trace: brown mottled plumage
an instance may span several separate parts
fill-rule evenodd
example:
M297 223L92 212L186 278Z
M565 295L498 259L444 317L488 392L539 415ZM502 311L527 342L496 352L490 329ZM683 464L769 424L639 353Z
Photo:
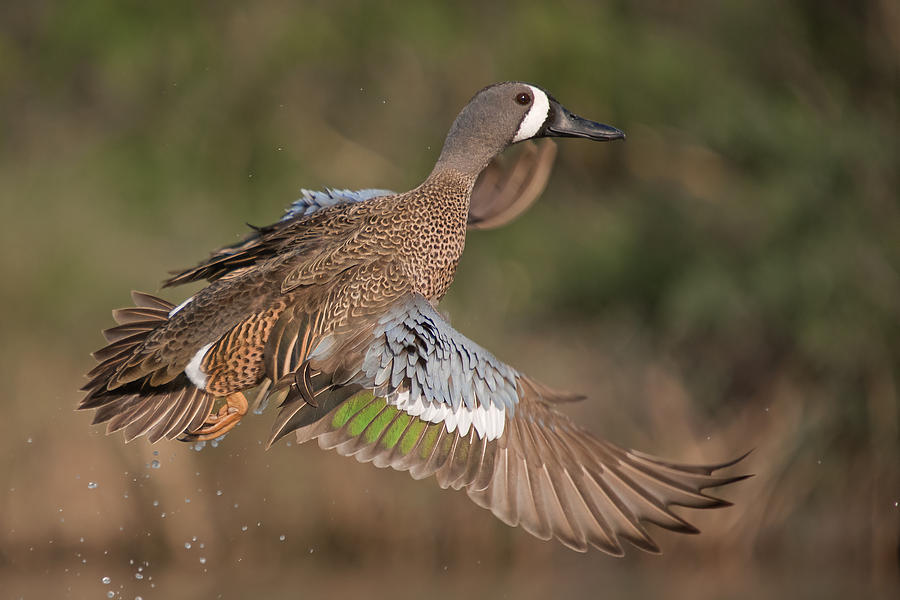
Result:
M205 279L211 283L179 307L146 294L133 292L135 307L113 311L119 325L105 332L109 345L93 354L98 361L79 408L96 410L94 422L108 422L107 431L124 430L126 438L210 440L232 429L248 410L245 392L259 385L259 398L274 396L282 400L270 443L288 433L374 464L408 471L416 478L434 475L441 486L467 490L471 498L511 525L519 524L542 540L554 537L577 551L592 546L621 555L620 538L652 552L659 550L640 523L651 522L676 531L697 532L669 509L673 504L701 508L728 504L701 492L742 478L714 476L713 472L732 463L707 466L676 465L596 439L553 407L577 397L551 390L511 368L451 328L434 308L452 283L468 229L488 229L512 220L533 202L545 185L556 149L552 142L526 149L509 168L493 161L506 146L526 139L554 136L606 140L624 137L618 130L573 116L539 88L514 82L491 86L478 93L455 120L434 170L420 186L406 193L330 192L310 195L281 221L255 230L241 243L220 249L199 265L171 277L166 286Z

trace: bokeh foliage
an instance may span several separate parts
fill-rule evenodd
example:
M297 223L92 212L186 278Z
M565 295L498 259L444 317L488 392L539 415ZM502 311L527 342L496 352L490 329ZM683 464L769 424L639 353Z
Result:
M151 450L101 438L85 415L69 413L110 308L126 303L129 288L153 290L168 269L187 265L215 247L235 240L245 223L269 223L303 186L411 188L428 172L456 110L482 85L511 78L539 83L575 112L625 129L625 144L561 143L556 171L543 200L518 222L501 231L471 235L454 289L445 303L458 327L539 378L591 393L591 404L573 409L598 432L650 451L712 461L756 445L755 482L728 495L738 503L713 539L743 561L765 554L803 562L812 546L826 559L853 565L848 580L878 589L897 584L900 324L900 12L892 0L759 2L361 2L158 3L93 0L11 4L0 22L0 196L7 226L0 242L3 374L7 392L0 478L20 491L0 497L0 509L13 520L0 551L7 568L29 570L29 553L49 561L80 536L74 527L50 527L46 511L25 496L27 473L48 469L48 477L28 494L59 497L73 467L47 468L60 453L79 452L81 469L105 468L108 477L139 464ZM350 508L358 506L351 475L367 471L307 449L248 458L227 472L225 451L196 454L167 447L182 463L198 461L206 480L255 481L264 497L310 501L307 517L335 500L282 480L286 472L324 477ZM487 545L498 564L527 562L537 543L523 535L466 523L476 508L380 471L364 481L417 495L416 528L451 516L459 527L433 526L445 546L435 561L461 556L471 539ZM385 533L386 523L405 517L381 506L381 518L325 527L298 516L278 522L345 557L375 556L384 538L396 542L390 556L414 541ZM255 450L271 416L230 434L222 445ZM176 565L179 536L159 533L147 553ZM96 549L137 545L112 528L93 538ZM137 528L153 529L151 517L123 509ZM541 545L540 560L568 560ZM670 543L696 551L705 538ZM261 475L252 460L274 464ZM181 498L179 489L153 491ZM260 541L253 552L273 553Z

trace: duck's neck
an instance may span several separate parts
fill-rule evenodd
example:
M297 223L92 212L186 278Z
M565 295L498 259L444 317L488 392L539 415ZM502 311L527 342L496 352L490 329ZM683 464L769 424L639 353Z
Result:
M436 301L443 297L453 280L458 262L464 248L470 197L476 176L449 169L435 169L419 187L400 197L407 228L401 255L416 291L432 301Z
M479 175L483 169L483 167L477 170L465 171L439 164L438 163L432 171L420 186L420 189L426 188L433 189L440 189L445 191L442 195L448 198L460 195L465 196L467 203Z
M481 114L464 109L454 122L446 138L432 175L442 171L453 171L464 175L474 181L491 160L496 156L508 145L508 141L501 141L489 134L492 130L489 123L480 122L487 117Z

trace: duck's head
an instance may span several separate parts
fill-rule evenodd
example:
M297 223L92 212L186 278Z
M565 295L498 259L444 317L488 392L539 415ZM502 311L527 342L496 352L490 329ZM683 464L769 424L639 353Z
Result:
M607 141L625 138L625 134L617 128L582 118L570 112L545 91L535 85L519 82L505 82L488 86L477 93L460 112L450 129L435 170L449 168L475 176L499 153L513 143L543 137L577 137L600 141Z

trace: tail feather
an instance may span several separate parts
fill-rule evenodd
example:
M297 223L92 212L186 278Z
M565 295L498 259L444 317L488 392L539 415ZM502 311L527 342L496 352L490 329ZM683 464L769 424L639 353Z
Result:
M176 306L165 300L143 292L137 291L132 291L131 294L132 299L136 307L156 309L165 311L167 313L173 309Z
M198 410L198 403L186 402L184 396L192 392L186 388L175 398L176 408L170 411L166 418L159 420L156 424L152 424L145 429L148 440L152 443L164 438L171 432L184 431L191 419ZM126 427L124 433L126 440L130 440L139 435L141 429L136 422L130 426ZM209 409L203 414L209 414Z
M148 320L168 320L169 315L169 311L164 309L137 307L129 307L113 310L112 313L114 320L121 325Z
M104 362L111 358L122 356L128 351L143 343L147 336L148 332L141 332L119 339L96 351L91 355L98 361Z
M147 333L158 326L158 321L149 320L146 321L131 323L110 328L103 331L103 335L109 343L113 343L138 333Z
M124 372L139 353L148 337L167 322L174 305L164 300L142 292L131 292L135 306L112 311L118 325L102 332L109 343L92 354L99 362L86 376L91 379L81 390L87 393L76 408L80 410L95 409L93 424L107 423L107 434L123 430L126 442L145 434L151 443L163 439L174 439L202 425L213 407L214 397L196 388L183 373L159 378L166 381L161 385L154 385L154 373L129 381Z

